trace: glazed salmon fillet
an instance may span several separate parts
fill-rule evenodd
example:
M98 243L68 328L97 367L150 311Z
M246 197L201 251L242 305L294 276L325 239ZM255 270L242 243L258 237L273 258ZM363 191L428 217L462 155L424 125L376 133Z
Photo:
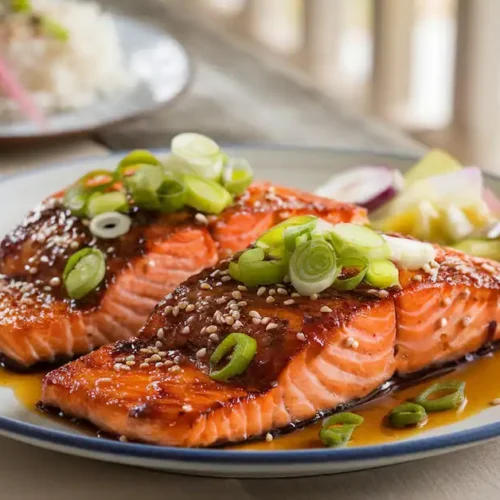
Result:
M132 337L141 328L158 301L189 277L214 264L220 259L246 247L268 228L293 215L312 213L332 222L349 221L364 223L367 219L363 209L286 188L275 187L268 183L256 183L220 215L207 217L192 210L168 214L148 213L139 211L132 215L132 228L127 234L112 240L96 239L89 230L87 221L73 216L61 205L59 196L52 197L31 213L18 228L3 239L0 248L0 353L9 367L28 367L43 362L51 363L81 355L107 343ZM77 303L69 300L60 277L68 257L82 247L98 248L106 255L106 279L97 291Z
M329 288L316 297L301 297L287 284L248 289L229 278L227 261L188 280L158 305L138 337L108 345L48 374L44 380L42 399L43 404L61 409L65 414L87 419L102 429L134 440L172 446L204 447L236 442L301 425L368 396L388 380L456 359L500 338L497 327L500 316L498 307L500 264L438 247L435 262L418 271L399 270L401 287L379 290L364 287L348 292L339 292ZM243 332L257 341L256 354L246 371L226 383L210 379L210 357L216 347L230 332Z

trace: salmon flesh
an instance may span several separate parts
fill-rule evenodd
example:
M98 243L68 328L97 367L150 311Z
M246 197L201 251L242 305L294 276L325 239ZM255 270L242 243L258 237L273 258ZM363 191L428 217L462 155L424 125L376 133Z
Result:
M436 266L412 272L400 269L401 288L375 290L361 287L352 292L340 292L329 288L317 297L298 296L290 285L281 284L271 287L247 288L228 277L228 261L223 262L186 281L158 305L137 338L123 340L101 348L48 374L44 380L42 402L62 410L65 414L87 419L102 429L135 440L169 446L204 447L238 442L309 421L342 405L365 397L395 376L404 376L460 358L498 339L500 268L499 263L469 256L454 250L437 247ZM256 355L244 373L226 382L211 380L209 360L216 346L231 332L243 332L257 341Z
M332 222L351 221L363 223L367 221L365 211L351 205L336 202L291 189L275 187L268 183L260 183L252 186L220 215L207 217L190 210L168 215L138 211L132 215L132 229L120 238L109 240L95 238L89 230L87 221L74 217L61 205L60 196L53 196L26 217L20 226L3 239L0 245L0 354L9 367L24 368L43 362L52 363L73 358L111 342L131 338L143 325L159 300L188 278L236 251L242 250L273 225L291 216L312 213ZM97 290L78 302L68 300L61 278L68 257L82 247L99 248L107 257L106 279Z

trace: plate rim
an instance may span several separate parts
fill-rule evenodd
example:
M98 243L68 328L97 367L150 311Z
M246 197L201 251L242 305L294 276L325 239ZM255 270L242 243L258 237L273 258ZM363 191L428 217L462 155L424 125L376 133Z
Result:
M102 130L107 128L124 124L132 120L143 118L156 111L176 103L178 99L185 95L193 83L194 65L188 51L185 46L178 38L170 32L160 28L152 23L127 15L109 11L108 14L113 18L127 21L143 27L151 29L169 39L172 43L176 45L184 60L187 68L185 80L175 94L165 100L155 101L148 106L136 111L131 111L113 119L106 120L87 127L77 127L67 130L37 133L28 133L16 135L4 135L0 134L0 146L15 146L20 144L41 142L47 140L55 140L71 138L87 135L95 134Z
M316 463L359 462L368 460L408 456L437 451L442 452L500 437L500 420L487 424L442 435L405 440L375 445L335 449L278 450L262 451L223 449L219 448L184 448L137 443L121 442L72 433L69 431L47 428L31 423L24 422L10 417L0 416L0 432L11 438L22 438L78 450L121 457L194 463L211 462L219 464L250 465L266 464L279 465L307 463ZM268 151L301 151L307 153L321 152L336 155L360 155L391 158L397 160L417 160L421 155L417 154L359 148L343 148L288 145L246 144L222 144L226 148ZM93 155L74 160L68 160L46 165L36 169L0 175L0 184L40 172L74 167L122 156L127 150L111 152L107 155ZM490 172L483 172L485 177L500 182L500 176ZM169 152L169 148L149 148L159 154Z

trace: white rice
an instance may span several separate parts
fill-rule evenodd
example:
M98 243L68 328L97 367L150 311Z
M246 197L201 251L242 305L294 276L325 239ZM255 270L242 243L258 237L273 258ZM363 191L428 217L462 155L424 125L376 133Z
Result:
M133 76L129 73L123 62L122 53L116 29L111 17L96 3L71 0L32 0L34 13L44 15L57 22L69 32L69 39L66 43L47 36L37 35L26 16L9 14L0 18L0 52L25 88L30 92L35 101L46 113L83 107L91 105L101 98L124 91L135 83ZM10 116L16 113L16 104L3 95L0 87L0 116Z

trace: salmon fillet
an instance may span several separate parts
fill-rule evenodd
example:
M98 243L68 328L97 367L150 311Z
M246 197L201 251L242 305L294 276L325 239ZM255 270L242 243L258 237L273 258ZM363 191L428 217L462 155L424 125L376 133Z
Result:
M292 216L311 212L332 222L351 221L363 223L367 221L365 211L351 205L336 202L290 189L275 187L268 183L259 183L252 186L227 209L218 216L201 217L191 210L168 215L140 212L132 213L132 228L127 234L114 240L95 239L84 221L69 214L61 205L58 196L50 198L28 216L18 228L4 238L0 246L0 352L8 366L28 367L38 363L70 359L105 344L135 335L159 300L190 276L215 263L222 257L245 248L266 230L282 220ZM60 279L67 258L81 247L100 248L107 256L107 272L105 281L97 291L77 303L69 300Z
M66 414L87 419L102 429L135 440L172 446L203 447L241 441L309 421L348 403L364 398L396 375L404 375L458 358L500 337L497 331L500 264L438 247L436 265L417 272L400 270L401 289L373 290L362 288L349 292L338 292L329 288L317 298L298 296L289 284L248 289L227 278L227 261L190 279L159 304L138 337L106 346L48 374L44 379L42 403L61 409ZM228 382L217 382L209 377L209 359L216 345L231 332L242 332L256 339L258 351L246 371Z

